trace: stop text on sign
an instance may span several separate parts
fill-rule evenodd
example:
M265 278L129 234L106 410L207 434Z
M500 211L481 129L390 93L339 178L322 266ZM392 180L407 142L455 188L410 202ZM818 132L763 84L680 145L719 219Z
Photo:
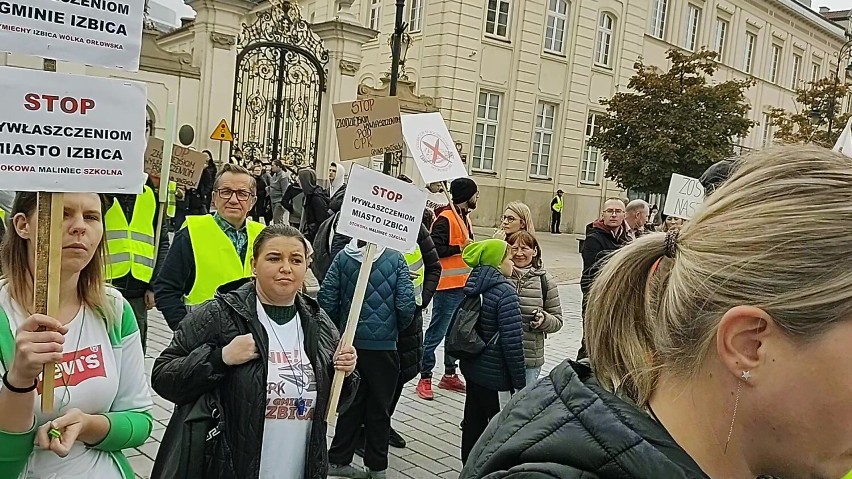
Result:
M95 109L95 100L90 98L77 98L68 96L62 97L58 95L42 95L35 93L29 93L24 96L25 101L24 106L27 110L34 111L38 111L43 108L50 113L55 112L57 107L63 112L67 114L73 114L78 113L81 115L85 115L91 110Z
M392 190L388 188L377 185L372 187L372 194L381 198L385 198L396 203L400 202L403 198L403 194Z

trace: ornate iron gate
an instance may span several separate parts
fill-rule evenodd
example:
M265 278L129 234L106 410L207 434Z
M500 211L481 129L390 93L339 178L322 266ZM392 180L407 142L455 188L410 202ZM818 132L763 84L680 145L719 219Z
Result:
M276 1L270 9L260 12L252 25L243 24L243 29L238 39L232 123L236 146L241 149L243 161L282 159L288 164L316 166L322 96L326 88L325 66L328 61L328 53L319 37L311 31L308 23L302 19L298 5L285 1L279 6Z

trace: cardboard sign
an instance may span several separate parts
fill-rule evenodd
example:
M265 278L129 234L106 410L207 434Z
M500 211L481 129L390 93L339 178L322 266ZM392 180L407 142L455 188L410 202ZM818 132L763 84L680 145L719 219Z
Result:
M852 118L851 116L845 127L834 146L833 151L841 153L848 157L852 157Z
M703 202L705 194L703 187L698 179L693 178L673 173L670 183L663 211L665 215L673 216L687 220L692 218L695 214L696 210Z
M426 192L413 185L362 166L354 164L351 172L338 224L338 231L349 236L402 252L412 251L416 246L426 200Z
M142 38L144 6L146 2L139 0L0 0L0 50L15 53L20 53L90 65L125 69L131 71L138 71Z
M368 157L382 155L387 152L400 152L404 149L398 100L395 96L385 98L360 100L332 105L341 160L351 160Z
M469 176L453 140L440 113L425 113L427 114L406 115L402 116L402 128L405 141L425 183L429 183L454 179Z
M71 75L6 67L0 67L0 154L0 190L58 192L140 193L144 182L143 165L146 138L145 129L146 89L144 84L133 81Z
M234 141L233 135L225 119L222 119L214 130L210 137L213 140L230 142Z
M193 189L197 187L208 159L207 155L175 144L173 150L169 171L170 175L169 180L174 182L183 189ZM161 173L164 141L157 138L150 138L145 153L145 172L154 178L159 178Z

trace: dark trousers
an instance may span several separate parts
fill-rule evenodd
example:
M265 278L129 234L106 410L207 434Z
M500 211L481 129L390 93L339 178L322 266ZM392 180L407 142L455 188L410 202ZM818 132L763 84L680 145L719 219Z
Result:
M144 296L140 298L126 298L132 309L136 318L138 326L143 349L143 354L146 350L147 336L147 312L148 312Z
M492 417L499 413L500 409L498 392L480 386L469 380L467 385L464 408L463 419L464 426L462 432L461 456L462 464L466 463L468 457L474 446L485 430Z
M360 384L352 404L339 416L335 433L328 455L330 464L346 465L351 463L358 443L357 439L363 424L366 441L365 446L364 465L372 471L385 471L388 467L388 444L391 421L391 404L396 391L399 372L399 359L396 351L381 351L359 350L357 370L360 377Z
M561 219L561 212L557 212L552 210L551 233L557 233L560 231Z

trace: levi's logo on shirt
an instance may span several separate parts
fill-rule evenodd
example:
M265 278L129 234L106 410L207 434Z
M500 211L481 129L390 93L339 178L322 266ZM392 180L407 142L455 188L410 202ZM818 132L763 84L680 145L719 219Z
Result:
M64 353L61 361L55 365L55 387L76 386L89 379L97 377L106 377L106 372L103 359L102 347L96 345L73 352ZM42 393L42 379L40 376L38 386L38 394Z

